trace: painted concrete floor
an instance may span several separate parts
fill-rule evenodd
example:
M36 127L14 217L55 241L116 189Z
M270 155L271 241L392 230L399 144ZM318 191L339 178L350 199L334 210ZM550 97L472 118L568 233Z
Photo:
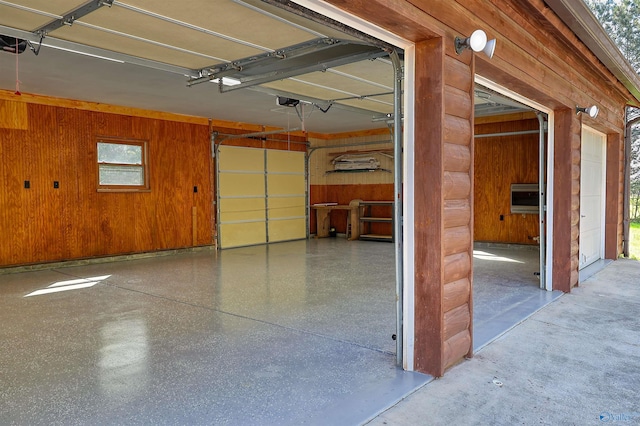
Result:
M130 261L0 275L0 340L0 414L2 424L359 424L371 418L432 378L424 375L402 371L395 366L395 343L390 337L395 331L393 245L374 242L348 242L343 239L322 239L212 252L190 253ZM547 293L538 290L536 285L509 286L515 278L511 271L504 282L487 291L477 277L475 301L476 332L529 297ZM476 273L488 268L475 258ZM490 272L493 281L500 276Z
M496 245L476 244L474 251L474 288L473 292L474 310L474 351L477 351L536 312L544 306L562 295L562 292L556 291L551 292L540 290L540 281L535 272L539 272L539 251L537 247L511 245L507 247Z

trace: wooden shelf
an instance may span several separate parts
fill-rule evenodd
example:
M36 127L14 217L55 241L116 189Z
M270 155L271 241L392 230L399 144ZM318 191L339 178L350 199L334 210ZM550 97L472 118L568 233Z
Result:
M380 241L392 242L393 241L393 237L392 235L380 234L361 234L360 237L361 240Z
M379 222L383 223L387 222L388 223L392 223L393 219L392 218L384 217L361 217L360 220L362 222Z
M393 242L393 201L359 201L359 239L364 240ZM372 231L371 226L372 223L392 224L391 234L383 234L371 232ZM385 207L388 207L388 216L379 216L381 214L385 214ZM376 216L372 216L372 208L375 208Z

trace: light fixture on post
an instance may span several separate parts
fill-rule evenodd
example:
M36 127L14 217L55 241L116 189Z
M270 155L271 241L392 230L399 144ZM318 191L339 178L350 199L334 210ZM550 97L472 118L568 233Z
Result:
M463 50L470 49L476 52L482 52L491 59L494 53L497 39L487 40L487 34L482 30L476 30L467 38L455 37L455 49L457 54L461 54Z
M586 113L592 118L596 118L599 112L599 108L595 105L591 105L593 106L586 107L582 107L576 106L576 113L578 114L582 112L582 113Z

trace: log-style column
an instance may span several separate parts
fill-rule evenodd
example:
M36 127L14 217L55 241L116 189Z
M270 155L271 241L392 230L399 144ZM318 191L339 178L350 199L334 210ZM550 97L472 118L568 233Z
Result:
M553 235L553 289L569 292L572 287L578 284L579 249L578 242L579 238L580 200L580 171L581 124L573 109L563 109L554 111L555 124L554 129L554 182L553 205L554 212Z
M472 212L471 208L473 149L473 58L470 51L458 56L453 51L453 44L446 47L441 37L416 44L415 100L415 190L413 200L415 219L415 321L414 369L436 376L442 376L447 368L472 353L472 303L471 299L472 275Z

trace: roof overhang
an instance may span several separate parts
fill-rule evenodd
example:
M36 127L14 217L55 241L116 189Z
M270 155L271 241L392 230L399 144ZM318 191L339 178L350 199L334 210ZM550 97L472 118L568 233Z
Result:
M623 56L619 49L583 0L544 0L548 5L576 35L596 56L628 90L635 99L628 100L633 103L640 103L640 78L637 73Z

